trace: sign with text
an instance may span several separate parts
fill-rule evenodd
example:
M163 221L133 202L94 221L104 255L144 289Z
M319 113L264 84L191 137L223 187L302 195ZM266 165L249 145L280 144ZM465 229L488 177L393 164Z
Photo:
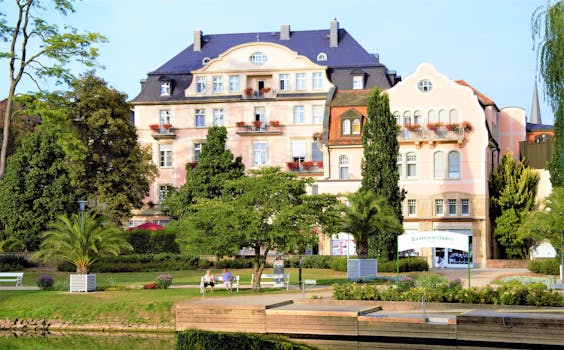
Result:
M463 251L468 251L468 246L469 236L464 234L447 231L425 231L421 232L409 233L398 236L398 251L403 251L411 249L416 249L428 247L442 247L451 248Z

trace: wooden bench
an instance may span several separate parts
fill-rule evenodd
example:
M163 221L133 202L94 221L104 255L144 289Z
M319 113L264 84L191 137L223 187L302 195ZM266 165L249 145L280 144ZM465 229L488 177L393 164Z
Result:
M271 286L274 288L284 288L289 289L290 275L288 274L262 274L260 280L260 287L267 286ZM252 277L252 281L254 281L254 274Z
M227 289L227 287L224 282L222 276L215 277L214 275L214 284L215 284L214 288L219 286L224 288ZM237 293L239 290L239 286L240 276L238 275L234 275L231 284L232 289L236 288ZM201 294L205 294L204 282L204 278L202 275L200 285L200 292Z
M0 272L0 282L14 282L16 283L16 287L18 286L22 286L23 272Z

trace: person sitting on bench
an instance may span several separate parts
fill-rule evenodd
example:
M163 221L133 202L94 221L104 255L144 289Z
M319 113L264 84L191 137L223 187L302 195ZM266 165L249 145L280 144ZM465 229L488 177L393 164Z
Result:
M214 276L212 275L210 270L208 269L203 277L203 281L204 291L205 294L206 287L210 286L210 287L212 294L214 289L215 283Z

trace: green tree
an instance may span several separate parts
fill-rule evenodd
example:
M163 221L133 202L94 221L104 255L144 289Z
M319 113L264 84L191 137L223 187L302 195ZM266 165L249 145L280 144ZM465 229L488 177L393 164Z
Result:
M530 239L519 238L517 235L517 230L523 219L534 207L539 175L519 161L515 161L510 152L502 157L501 162L490 176L489 182L490 204L490 214L494 235L505 251L505 255L511 258L527 258L529 249L535 242Z
M378 88L374 88L371 92L368 99L368 116L363 128L362 140L364 152L364 157L362 165L362 185L360 191L373 193L384 197L387 202L393 209L393 213L401 223L403 219L401 208L406 192L398 187L399 175L397 168L397 158L399 151L399 145L397 140L398 130L395 119L390 111L388 94L381 92ZM392 259L396 253L397 237L404 230L400 227L396 232L385 235L378 235L374 236L378 250L377 256L381 258Z
M93 66L98 53L93 44L104 41L104 37L97 33L80 33L74 28L66 26L62 29L40 17L47 8L64 15L74 11L73 0L15 0L14 13L10 13L7 22L5 12L0 12L0 40L9 42L8 50L0 49L0 59L8 59L9 83L7 102L3 120L3 129L2 146L0 152L0 179L4 176L10 138L10 128L13 115L14 99L17 87L24 76L30 78L39 88L39 79L50 77L59 82L69 82L71 77L69 64L73 59L87 66Z
M554 248L562 254L562 249L564 246L563 236L564 237L564 187L555 187L549 196L545 200L542 209L529 212L523 221L517 232L518 236L527 237L531 237L537 241L548 240Z
M344 208L343 230L352 234L356 245L356 251L359 258L367 258L369 251L369 239L372 237L380 237L377 243L383 246L377 246L377 253L383 252L388 253L391 243L396 237L397 232L401 232L402 226L395 214L394 210L383 196L377 195L370 191L358 191L347 196L349 205Z
M156 175L157 171L148 148L143 148L138 144L136 131L130 120L131 107L126 100L126 95L107 86L106 82L90 73L88 73L72 83L72 90L66 95L71 104L70 108L77 137L83 144L86 150L83 156L72 163L72 186L77 197L87 200L95 205L106 204L105 211L114 221L118 222L129 215L131 210L142 206L142 199L149 194L150 184Z
M131 247L118 227L113 224L107 222L107 218L93 213L85 212L82 218L80 214L74 214L69 217L61 214L57 219L49 224L49 230L42 234L42 242L39 251L33 256L36 258L46 262L55 259L68 262L76 266L76 272L82 274L88 273L89 267L95 262L101 258L118 254L123 251L131 250Z
M187 215L190 211L191 204L194 204L196 198L216 198L220 196L224 185L226 181L237 179L244 175L244 167L241 157L234 157L231 151L226 148L227 132L226 128L222 126L220 127L210 127L207 135L206 142L201 151L198 162L194 168L190 162L186 166L187 173L186 178L186 183L180 188L178 192L168 197L165 201L165 205L168 213L175 217L182 217Z
M254 279L253 290L260 290L259 279L265 267L266 257L270 251L293 252L308 243L314 243L316 236L313 227L336 222L337 211L338 203L335 197L327 196L307 196L305 189L308 180L299 179L293 174L281 172L279 168L266 168L259 171L251 171L251 175L227 182L220 198L199 198L194 206L194 212L186 218L180 220L179 224L188 235L187 241L196 252L201 253L219 255L237 254L240 249L248 248L254 252L254 260L253 275L259 277ZM330 224L322 228L329 234Z
M555 115L553 151L552 158L547 167L550 172L553 187L564 186L564 72L563 68L564 64L564 1L559 1L552 5L541 6L534 12L533 16L532 27L533 41L538 40L537 47L537 51L539 59L539 70L544 81L545 91L545 96L549 102Z
M70 179L64 152L58 143L58 131L40 125L24 142L10 158L5 176L0 182L0 222L4 229L3 238L19 241L25 250L34 250L38 248L40 243L40 234L47 228L47 224L61 214L68 213L75 210L73 192L70 186Z

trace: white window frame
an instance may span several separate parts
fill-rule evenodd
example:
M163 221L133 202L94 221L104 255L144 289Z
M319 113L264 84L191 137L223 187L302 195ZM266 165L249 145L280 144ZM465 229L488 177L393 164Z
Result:
M321 124L323 123L324 113L324 106L320 105L314 105L312 108L312 118L313 124Z
M174 186L171 184L160 184L159 187L158 192L159 190L158 196L159 204L163 204L163 203L166 199L174 190Z
M351 135L351 120L349 119L343 119L342 124L342 135Z
M431 81L427 79L424 79L418 82L418 90L423 93L426 93L431 91L433 86Z
M170 144L159 144L159 167L162 168L169 168L173 167L172 149L172 145Z
M213 93L222 93L223 91L223 87L222 76L213 76L212 80L213 82Z
M267 165L268 161L267 160L267 142L254 142L253 145L253 165L256 166L263 166Z
M196 128L202 128L206 127L205 116L205 109L201 108L203 109L196 109L195 112L195 117L194 124ZM202 122L202 124L200 126L198 122L200 119Z
M397 162L396 162L398 173L398 175L400 179L403 178L403 157L401 153L398 153Z
M171 121L171 114L170 110L166 109L164 110L159 110L159 125L162 129L164 124L172 124Z
M354 135L360 135L361 131L361 122L359 118L354 118L352 122L352 128L351 128L353 136Z
M407 204L407 212L408 216L416 216L417 214L417 204L415 199L408 199Z
M444 199L435 199L434 204L434 208L435 216L444 216Z
M204 94L206 91L206 77L202 76L198 77L196 77L196 93L200 94Z
M457 200L455 199L447 199L447 212L449 216L456 216L457 214Z
M327 61L328 57L326 53L322 52L320 52L317 56L317 61Z
M230 76L229 77L229 88L231 93L240 93L240 77L237 75L232 75Z
M414 179L417 178L417 154L414 152L410 152L406 153L406 178L410 179ZM414 172L412 175L410 169L411 171L410 165L413 166Z
M294 124L305 124L305 107L302 105L297 105L299 106L294 106Z
M224 113L223 108L216 108L214 109L213 110L213 126L224 126L225 124Z
M169 81L164 81L160 83L160 95L163 96L170 96L171 94L171 82Z
M350 171L350 159L348 155L340 155L338 159L339 167L339 180L346 180L350 179L350 174L349 169ZM346 174L343 172L346 171Z
M197 162L199 161L199 157L202 151L204 143L194 143L193 146L193 162Z
M304 73L296 73L296 90L306 90L306 74Z
M460 161L460 153L455 151L452 151L448 153L448 157L447 174L449 179L459 179L461 178ZM454 158L451 156L456 156L456 159L452 159Z
M305 140L292 140L291 144L292 148L291 153L292 151L292 161L296 162L296 161L300 164L304 161L305 161L307 153L307 144Z
M438 151L433 153L433 177L436 179L444 179L446 176L446 170L447 166L446 161L446 157L443 151Z
M352 89L355 90L360 89L364 89L364 76L362 75L355 75L354 77L353 75Z
M267 61L267 57L264 53L259 51L260 52L254 52L249 58L250 62L257 65L261 65L265 63Z
M470 214L470 200L465 198L460 200L460 214L463 216L469 216Z
M320 72L313 72L312 75L312 89L315 90L319 90L323 88L323 80L322 73Z
M290 74L286 73L282 73L279 75L280 89L282 91L286 91L290 90Z

